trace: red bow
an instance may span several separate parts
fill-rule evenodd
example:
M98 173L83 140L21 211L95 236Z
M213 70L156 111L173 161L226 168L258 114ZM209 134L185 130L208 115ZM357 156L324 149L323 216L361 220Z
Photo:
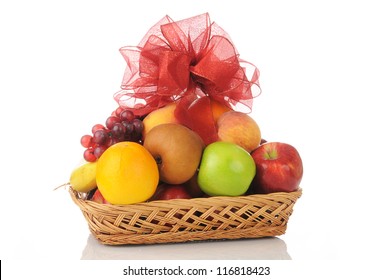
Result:
M176 22L167 16L151 28L137 47L124 47L119 50L127 62L127 66L120 91L113 96L120 106L131 108L138 115L144 115L168 104L179 100L175 113L178 120L198 133L207 144L217 140L217 135L210 104L211 99L232 108L242 105L250 111L252 107L253 98L260 93L258 80L259 72L257 68L248 62L241 60L233 44L225 31L215 24L210 22L208 13ZM257 94L252 93L252 86L257 87Z

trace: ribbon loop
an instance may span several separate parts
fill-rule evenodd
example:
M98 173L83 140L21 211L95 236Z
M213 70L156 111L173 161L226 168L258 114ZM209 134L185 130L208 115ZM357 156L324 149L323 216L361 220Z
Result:
M194 122L189 120L192 116L180 113L190 108L191 104L199 98L206 98L214 100L234 109L239 105L251 111L253 98L260 93L258 69L246 61L240 60L234 45L226 32L214 23L210 23L210 16L206 13L195 17L175 22L168 15L151 28L137 47L124 47L119 50L126 61L127 65L122 84L122 89L113 96L120 106L130 108L138 115L144 115L170 103L183 99L184 101L178 103L177 114L181 122L192 127ZM190 111L194 114L200 113L201 104L208 106L209 102L203 100ZM252 73L247 73L250 64ZM213 125L207 125L210 129Z

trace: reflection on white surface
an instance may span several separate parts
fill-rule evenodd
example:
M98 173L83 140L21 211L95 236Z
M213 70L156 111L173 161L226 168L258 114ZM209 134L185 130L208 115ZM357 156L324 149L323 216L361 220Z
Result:
M229 259L233 260L238 259L243 259L284 260L292 260L287 251L287 247L284 241L276 237L255 239L233 240L206 241L172 244L136 245L126 245L118 246L102 245L90 234L88 238L86 246L82 253L81 259L90 260L124 260L128 259L151 260L174 259L188 260L191 259L197 260L212 259Z

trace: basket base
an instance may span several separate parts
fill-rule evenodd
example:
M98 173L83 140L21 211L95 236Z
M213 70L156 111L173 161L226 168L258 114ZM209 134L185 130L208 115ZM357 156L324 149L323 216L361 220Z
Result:
M266 228L261 229L256 227L244 229L217 230L201 232L191 232L187 231L179 232L168 232L156 234L124 235L126 234L108 234L96 233L90 228L92 234L100 243L105 245L144 244L182 243L198 241L219 240L253 239L258 238L279 236L285 233L287 225L283 226Z

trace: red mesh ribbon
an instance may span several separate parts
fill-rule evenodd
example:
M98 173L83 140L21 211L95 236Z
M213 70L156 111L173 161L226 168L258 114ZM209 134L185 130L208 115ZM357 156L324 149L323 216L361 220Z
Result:
M208 13L175 22L170 17L166 16L150 29L137 47L124 47L119 50L126 61L127 65L122 84L122 90L116 93L114 97L120 106L131 108L138 115L143 115L173 102L178 101L175 114L179 122L198 132L207 145L217 139L216 130L212 115L210 104L211 99L233 108L251 111L253 98L260 93L258 80L260 71L253 65L240 59L234 46L226 32L214 23L210 23ZM256 90L252 89L256 85Z

